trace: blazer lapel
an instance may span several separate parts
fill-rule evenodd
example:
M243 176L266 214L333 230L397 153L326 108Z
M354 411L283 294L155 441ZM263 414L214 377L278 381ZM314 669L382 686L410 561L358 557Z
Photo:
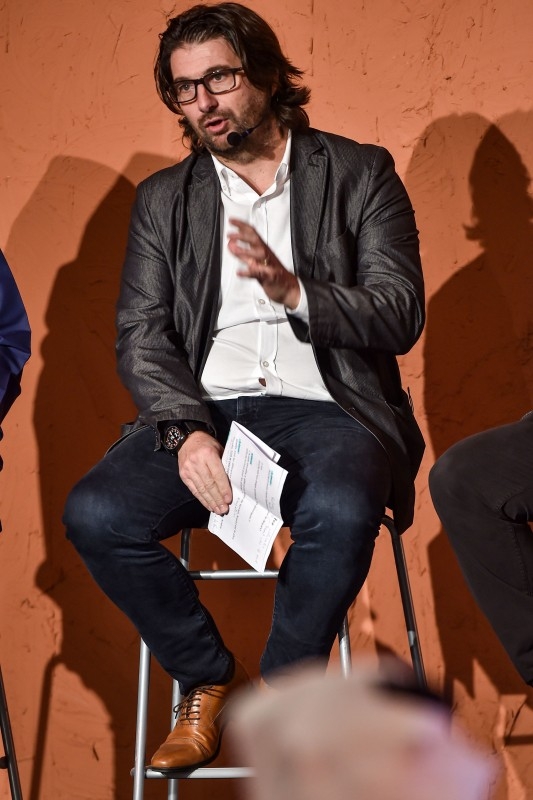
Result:
M209 275L220 274L220 189L211 157L207 155L200 155L193 169L193 178L189 191L189 196L187 206L187 215L193 251L198 269L202 274L207 269Z
M314 266L314 258L317 247L326 196L327 158L320 141L310 132L305 134L294 134L291 151L291 226L293 257L296 274L305 277L312 277Z
M193 311L195 352L196 376L200 375L209 351L209 344L218 311L219 301L221 267L220 236L220 186L210 155L201 155L194 167L187 203L187 217L193 258L190 265L195 271L195 280L190 284L193 288L189 300L190 306Z

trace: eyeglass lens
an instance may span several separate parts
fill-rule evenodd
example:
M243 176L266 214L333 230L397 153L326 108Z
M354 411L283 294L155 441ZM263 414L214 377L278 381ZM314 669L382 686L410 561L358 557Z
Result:
M202 84L212 94L218 94L230 91L236 86L236 74L242 68L233 68L235 69L219 70L206 74L203 78L179 82L175 86L176 100L180 103L186 103L191 102L196 98L197 92L197 85Z

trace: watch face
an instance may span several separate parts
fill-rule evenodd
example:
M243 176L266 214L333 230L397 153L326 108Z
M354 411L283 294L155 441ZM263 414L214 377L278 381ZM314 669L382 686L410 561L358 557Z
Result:
M186 438L186 435L178 426L174 425L168 428L165 432L163 440L163 445L166 450L173 452L177 451Z

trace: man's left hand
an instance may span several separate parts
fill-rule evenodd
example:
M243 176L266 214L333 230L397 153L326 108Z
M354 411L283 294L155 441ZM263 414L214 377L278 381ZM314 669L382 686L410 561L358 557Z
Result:
M300 288L297 278L283 266L279 260L261 238L252 226L242 221L233 218L228 221L238 230L228 235L228 247L231 253L247 266L237 271L238 276L257 279L268 297L273 301L282 304L290 309L296 309L300 300Z

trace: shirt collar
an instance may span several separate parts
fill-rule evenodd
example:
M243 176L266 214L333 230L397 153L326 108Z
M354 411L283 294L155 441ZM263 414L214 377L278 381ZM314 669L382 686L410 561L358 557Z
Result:
M249 191L249 185L239 177L235 171L223 164L212 153L211 156L221 185L222 191L231 197L236 191L243 191L244 187ZM278 167L275 176L273 185L264 194L269 194L274 187L278 189L289 180L290 172L290 162L292 139L292 133L289 129L284 154Z

